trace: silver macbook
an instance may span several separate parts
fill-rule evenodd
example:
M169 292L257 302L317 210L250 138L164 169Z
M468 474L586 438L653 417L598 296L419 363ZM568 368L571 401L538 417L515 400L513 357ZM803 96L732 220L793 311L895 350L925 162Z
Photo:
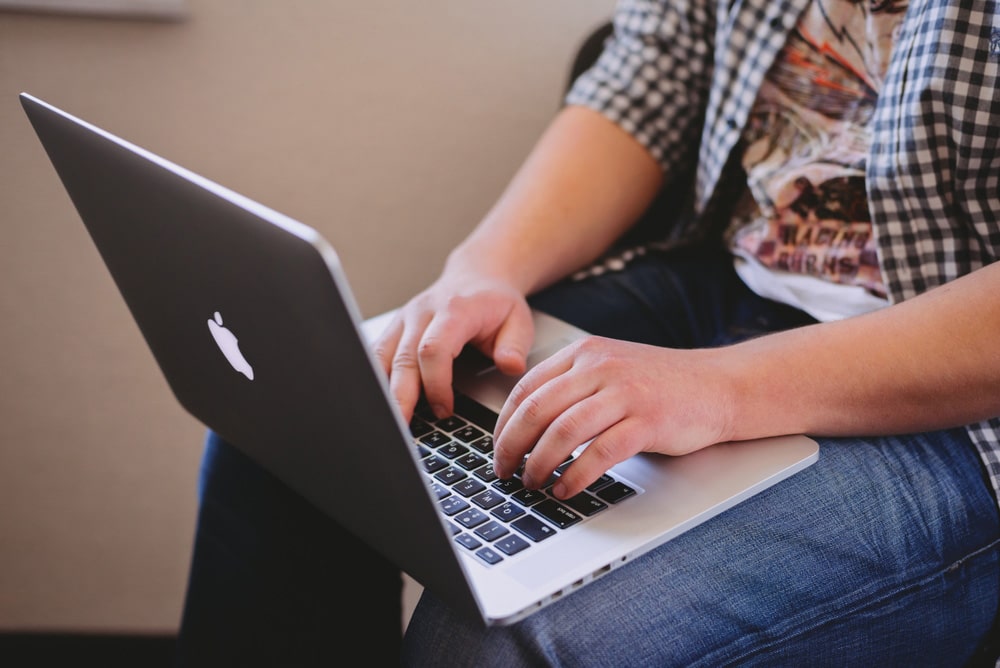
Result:
M426 412L407 424L389 394L387 378L367 345L388 315L363 320L335 251L315 230L172 163L25 93L21 103L177 400L190 413L459 610L489 625L512 623L810 465L819 457L817 443L801 435L714 446L682 457L640 454L617 466L582 495L563 504L544 492L521 489L517 479L497 481L490 462L492 425L514 381L477 354L461 358L455 372L455 389L462 397L456 419L436 420ZM536 345L528 360L533 365L585 332L536 312Z

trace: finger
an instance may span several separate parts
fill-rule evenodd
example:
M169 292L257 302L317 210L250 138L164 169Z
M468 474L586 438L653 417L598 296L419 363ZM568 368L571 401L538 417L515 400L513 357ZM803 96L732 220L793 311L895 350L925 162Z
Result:
M523 459L532 449L547 427L556 417L590 393L587 389L574 384L574 378L563 373L571 368L571 361L566 357L562 364L554 363L534 368L519 381L503 406L494 437L494 468L499 477L506 478L513 474L519 467Z
M612 425L596 436L568 467L562 473L552 488L553 495L562 500L580 493L615 465L643 450L643 433L637 420L627 418Z
M452 413L454 402L452 387L454 362L466 344L479 332L475 327L476 323L470 323L460 304L451 304L448 311L437 313L428 325L424 332L419 344L417 358L425 396L433 411L439 417L446 417Z
M491 350L487 352L501 372L511 375L520 375L525 372L528 354L534 341L534 326L530 309L524 301L513 306L508 316L504 321L497 333Z
M392 357L390 375L390 389L407 421L411 418L414 409L420 397L421 389L421 379L417 352L417 348L421 337L431 316L427 313L414 316L404 316L399 340Z
M564 463L577 448L587 443L625 418L627 406L615 405L606 392L596 392L573 404L556 417L547 427L535 445L524 465L522 480L527 488L536 488L542 486L549 480L557 467Z
M540 362L525 374L512 389L500 411L493 436L498 437L514 414L525 400L540 389L543 385L568 372L573 367L573 358L571 352L565 349L557 352L547 359Z
M397 312L386 326L373 342L372 346L374 354L379 364L385 372L387 377L391 376L393 358L403 332L403 320L401 315Z

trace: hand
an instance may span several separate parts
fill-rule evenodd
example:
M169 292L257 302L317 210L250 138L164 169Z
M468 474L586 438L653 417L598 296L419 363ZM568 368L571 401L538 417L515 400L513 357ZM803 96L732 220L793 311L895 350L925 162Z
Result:
M444 273L437 281L400 308L374 344L375 355L389 376L391 390L406 420L410 419L422 389L428 402L438 417L446 417L453 412L452 372L453 361L469 342L490 358L503 373L523 374L534 334L531 313L524 296L514 287L500 280L468 272Z
M528 372L515 387L500 414L496 429L494 470L503 478L512 475L524 461L523 481L529 489L541 486L579 445L592 441L563 473L552 491L558 498L568 498L580 492L611 467L639 452L654 452L678 456L727 439L727 398L718 351L669 349L591 336L563 349Z

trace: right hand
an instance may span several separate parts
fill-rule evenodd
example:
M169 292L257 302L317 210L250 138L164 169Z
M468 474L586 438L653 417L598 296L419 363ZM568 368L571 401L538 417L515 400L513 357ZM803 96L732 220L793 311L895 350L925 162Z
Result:
M530 309L524 296L512 283L474 271L446 271L439 279L400 308L374 343L374 353L389 377L391 391L405 418L409 422L422 390L427 401L438 418L450 415L455 407L452 387L453 363L466 344L471 344L491 359L502 372L515 375L524 373L534 334Z

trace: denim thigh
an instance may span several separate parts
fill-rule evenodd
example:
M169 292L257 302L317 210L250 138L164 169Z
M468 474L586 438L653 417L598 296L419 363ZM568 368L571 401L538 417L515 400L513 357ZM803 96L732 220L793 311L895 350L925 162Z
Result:
M577 280L566 280L530 297L532 306L570 322L593 334L648 344L681 348L709 347L727 344L750 337L816 322L812 317L793 307L758 296L745 285L734 270L732 256L721 249L693 247L662 253L657 252L638 257L620 271L609 271Z
M989 632L1000 597L1000 518L976 451L963 429L915 435L864 439L821 439L819 462L510 627L486 629L458 617L426 591L413 616L403 643L406 664L615 666L738 666L966 665Z

